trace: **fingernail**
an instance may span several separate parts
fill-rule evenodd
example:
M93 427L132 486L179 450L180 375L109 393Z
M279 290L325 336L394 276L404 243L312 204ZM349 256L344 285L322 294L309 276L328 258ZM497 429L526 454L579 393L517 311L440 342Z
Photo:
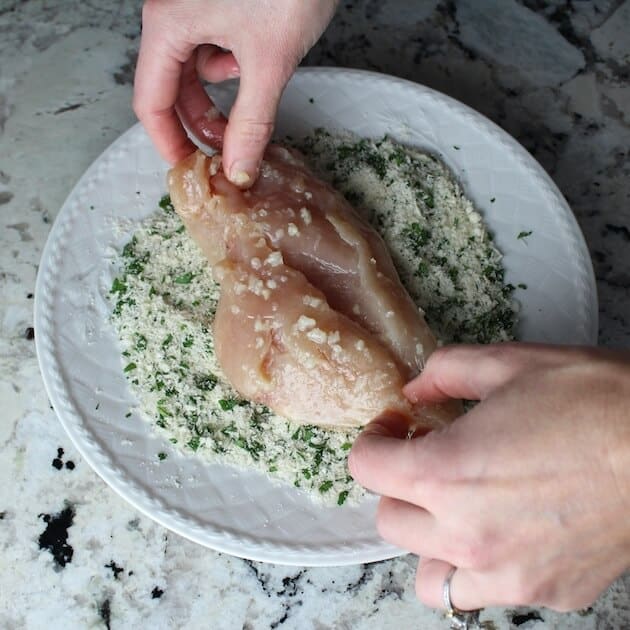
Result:
M403 394L410 402L414 403L418 403L419 399L415 391L414 384L415 381L411 381L411 382L405 385L402 389Z
M257 163L250 161L238 161L233 164L230 170L229 177L231 182L240 187L248 187L253 183L258 169Z
M409 431L412 422L410 418L403 414L396 412L386 412L366 425L364 429L364 433L381 435L385 437L405 438Z

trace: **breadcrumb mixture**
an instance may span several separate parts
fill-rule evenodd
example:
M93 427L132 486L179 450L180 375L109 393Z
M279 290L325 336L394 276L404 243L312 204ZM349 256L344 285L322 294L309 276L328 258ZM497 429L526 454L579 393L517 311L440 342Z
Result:
M337 430L299 425L241 397L229 386L216 361L211 327L220 291L200 250L187 235L167 196L160 200L159 209L140 226L120 254L120 271L111 288L112 318L120 339L125 373L137 397L140 412L177 447L211 461L257 469L308 492L313 499L329 504L357 503L365 493L350 477L345 460L359 429ZM433 157L387 140L375 141L332 135L320 129L299 144L317 171L342 191L386 240L402 280L414 300L426 313L427 321L441 341L493 342L511 338L516 320L511 295L513 287L504 285L500 253L495 249L479 215L445 166ZM156 458L165 459L166 453L156 453Z

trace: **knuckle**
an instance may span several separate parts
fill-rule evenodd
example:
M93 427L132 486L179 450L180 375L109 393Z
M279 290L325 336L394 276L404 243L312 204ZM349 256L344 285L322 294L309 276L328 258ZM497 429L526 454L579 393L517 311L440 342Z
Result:
M420 505L425 504L437 508L442 504L445 496L444 485L441 480L430 473L424 474L424 471L415 471L413 477L409 479L409 483L411 494L414 498L414 502Z
M486 352L487 360L496 364L502 365L511 362L515 359L515 356L519 354L521 349L513 342L506 342L502 343L498 343L489 345L486 348Z
M488 569L492 563L491 547L486 542L483 536L470 537L456 544L455 551L458 566L466 567L473 570L482 571Z
M430 367L434 369L437 365L441 365L453 352L453 347L449 346L444 346L435 349L431 354L427 360L426 369Z
M535 605L545 600L548 590L544 582L538 580L528 572L518 568L516 568L505 582L505 597L506 601L514 605L523 605L528 606Z
M458 551L459 558L458 563L462 566L472 569L482 569L485 565L485 551L482 545L476 541L472 540L463 543Z
M240 121L238 132L239 138L243 145L249 148L266 144L271 137L273 132L274 124L270 121L248 120Z

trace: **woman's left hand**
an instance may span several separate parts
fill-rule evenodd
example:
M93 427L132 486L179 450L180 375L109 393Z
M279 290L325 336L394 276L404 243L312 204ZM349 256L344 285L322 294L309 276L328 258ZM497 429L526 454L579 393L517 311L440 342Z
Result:
M628 355L592 349L513 344L487 346L454 346L441 349L431 356L423 373L404 389L411 400L440 401L455 397L482 401L448 427L406 441L408 427L397 418L383 417L370 423L356 441L349 458L350 472L359 483L382 496L377 515L377 528L385 540L421 556L417 576L417 595L426 605L442 607L442 587L451 567L457 567L451 582L452 604L462 611L494 605L543 605L562 611L588 606L630 563L630 362Z

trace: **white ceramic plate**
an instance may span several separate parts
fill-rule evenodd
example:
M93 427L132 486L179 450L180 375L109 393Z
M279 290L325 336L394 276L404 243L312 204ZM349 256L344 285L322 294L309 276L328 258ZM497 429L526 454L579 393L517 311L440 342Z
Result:
M278 485L259 473L203 463L197 457L179 455L139 417L124 418L134 401L122 371L116 336L109 322L107 294L115 274L116 249L128 240L136 224L155 210L157 200L165 191L165 164L157 156L141 126L134 126L117 140L92 164L68 197L54 225L42 256L35 301L35 324L38 356L45 384L59 418L83 457L110 486L139 510L180 535L217 550L247 558L294 565L341 565L373 561L399 555L401 551L381 541L374 527L375 498L355 507L321 508L293 487ZM285 92L278 117L278 135L300 135L318 126L349 130L364 136L389 136L438 154L453 170L495 234L497 244L504 253L508 282L525 284L519 339L566 343L595 343L597 331L597 302L593 272L583 237L567 204L548 176L523 148L492 123L466 106L420 85L373 73L335 69L306 69L298 72ZM227 108L233 97L233 84L213 91L220 106ZM170 453L164 462L155 460L158 451ZM519 232L532 230L530 238L518 240Z

